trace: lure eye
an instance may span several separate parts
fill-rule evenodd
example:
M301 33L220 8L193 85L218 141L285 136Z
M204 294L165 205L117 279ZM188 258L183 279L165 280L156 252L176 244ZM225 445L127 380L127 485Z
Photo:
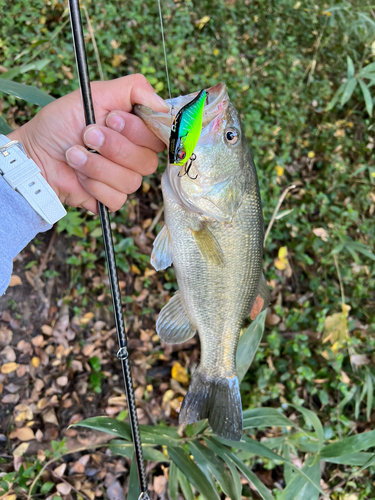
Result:
M229 128L225 130L225 138L228 143L232 145L236 144L238 142L239 138L239 132L234 128Z
M186 156L186 152L182 150L178 152L177 156L179 160L184 160Z

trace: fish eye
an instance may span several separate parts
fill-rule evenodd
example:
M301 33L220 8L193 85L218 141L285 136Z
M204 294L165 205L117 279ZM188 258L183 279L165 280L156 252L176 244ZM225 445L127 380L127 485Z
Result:
M177 156L179 160L181 160L185 159L186 155L186 152L182 150L178 152Z
M230 144L233 145L237 143L239 139L239 133L237 129L233 128L227 128L224 133L226 141Z

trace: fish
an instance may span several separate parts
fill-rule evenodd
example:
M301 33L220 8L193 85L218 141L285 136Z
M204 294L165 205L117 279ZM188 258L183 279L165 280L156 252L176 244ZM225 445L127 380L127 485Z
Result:
M201 347L200 364L192 374L190 385L181 405L178 423L186 425L207 418L212 431L219 437L235 441L241 440L243 429L243 418L239 382L236 370L236 352L243 322L248 315L253 319L270 304L270 292L262 271L264 228L261 200L256 170L238 112L230 101L225 84L221 83L208 89L202 119L202 129L194 151L195 159L191 166L191 176L183 175L186 165L174 165L169 162L162 176L162 188L165 216L165 224L154 241L151 262L158 271L174 265L178 286L178 290L161 310L156 323L156 330L161 340L169 344L184 343L198 333ZM168 147L171 131L171 120L168 114L155 112L144 106L136 105L134 111ZM165 101L171 108L180 109L196 97L197 92Z

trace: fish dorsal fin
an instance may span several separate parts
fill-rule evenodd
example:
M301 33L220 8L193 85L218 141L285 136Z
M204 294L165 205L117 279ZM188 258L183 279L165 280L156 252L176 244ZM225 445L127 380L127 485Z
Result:
M191 229L193 236L198 248L200 253L204 259L218 266L224 266L225 262L224 255L219 243L215 237L209 229L206 224L202 224L202 227L198 230Z
M172 252L169 232L167 227L165 224L162 229L154 241L153 245L153 249L151 257L151 264L157 271L165 269L172 264Z
M173 297L169 301L162 309L156 324L156 330L161 340L169 344L177 344L185 342L194 336L196 329L192 324L187 316L181 301L181 296L178 290Z
M270 302L270 291L264 276L262 272L260 279L258 290L258 294L253 304L250 313L250 317L252 321L257 317L260 312L265 310L269 306Z

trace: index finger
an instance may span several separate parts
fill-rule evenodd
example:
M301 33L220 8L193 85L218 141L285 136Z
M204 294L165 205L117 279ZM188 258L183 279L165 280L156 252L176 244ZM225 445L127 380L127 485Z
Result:
M135 104L141 104L150 108L154 111L168 113L170 108L162 98L156 94L153 88L144 76L140 74L135 74L119 78L114 80L102 82L92 82L92 89L95 104L108 111L115 110L120 110L130 112Z

